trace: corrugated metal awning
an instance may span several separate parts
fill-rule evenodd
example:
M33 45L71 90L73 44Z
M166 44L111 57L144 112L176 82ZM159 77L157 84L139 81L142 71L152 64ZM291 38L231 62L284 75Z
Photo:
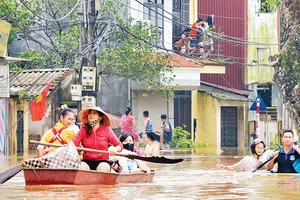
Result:
M227 90L218 88L216 87L210 86L203 84L201 84L199 89L197 90L200 92L204 92L211 95L212 97L223 100L232 101L252 102L256 101L253 99L251 99L246 96L242 94L235 93Z
M36 96L41 93L41 92L50 81L53 80L50 87L50 91L51 91L59 85L58 83L65 79L68 76L73 72L73 69L65 68L58 68L54 69L39 69L31 70L15 71L11 71L10 74L10 93L11 95L16 94L16 95L21 91L25 91L29 97Z
M19 58L6 56L4 57L0 57L1 58L5 60L5 61L9 63L12 62L35 62L29 59Z

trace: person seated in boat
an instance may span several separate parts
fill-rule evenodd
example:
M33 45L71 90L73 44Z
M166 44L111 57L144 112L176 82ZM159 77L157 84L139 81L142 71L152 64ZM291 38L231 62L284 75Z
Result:
M119 156L114 156L116 157L111 157L112 160L118 160L122 168L122 173L127 173L144 172L148 174L150 174L150 169L144 161L136 159L132 160L125 157ZM122 133L119 139L122 144L124 149L121 152L121 153L126 154L132 154L140 156L142 156L142 153L134 147L134 137L129 133L125 133Z
M262 139L255 139L250 145L250 149L252 153L252 156L247 156L245 157L237 163L233 165L228 165L218 164L217 167L221 169L234 170L238 172L247 171L252 171L256 170L261 163L260 159L259 161L260 156L264 153L264 149L266 146Z
M75 131L73 129L69 128L74 123L75 115L73 111L69 108L63 108L60 112L59 116L59 120L54 127L50 129L44 133L41 139L41 142L43 142L59 144L65 145L75 137L76 135ZM50 148L43 145L38 145L37 148L37 156L39 157L43 157L41 156L45 155L51 151L55 150L58 147L50 147Z
M153 132L146 132L145 142L146 146L145 150L143 154L143 155L147 157L154 156L160 156L159 145L159 143L155 140L156 136L157 135Z
M288 129L283 131L282 136L282 141L283 145L279 151L275 151L271 156L273 156L273 157L268 164L267 167L268 170L271 170L277 162L278 166L277 173L295 173L299 172L299 165L297 165L300 159L300 149L298 144L294 142L294 134L293 130Z
M84 152L83 156L82 165L82 169L89 170L96 170L102 172L113 172L115 171L110 169L112 164L109 160L109 156L110 155L113 156L118 152L122 152L123 146L110 127L111 123L110 119L106 113L99 107L94 107L83 109L79 114L79 120L83 123L82 127L73 140L74 144L77 146L81 145L85 148L108 151L109 154L104 154L91 152ZM113 145L108 149L109 144Z

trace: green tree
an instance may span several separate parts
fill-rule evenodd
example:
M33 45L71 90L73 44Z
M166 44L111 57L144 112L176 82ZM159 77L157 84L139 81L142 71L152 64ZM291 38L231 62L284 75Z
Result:
M22 16L31 23L20 25L17 19L13 18L10 22L15 27L19 27L18 31L24 34L26 41L33 41L39 44L39 49L32 49L28 44L28 50L19 56L36 61L34 64L41 68L66 67L80 67L81 58L84 57L88 58L92 54L98 58L98 66L100 66L100 74L114 75L134 81L147 90L157 91L172 94L173 88L163 86L163 84L173 80L172 68L169 64L171 57L167 54L161 51L163 45L159 46L160 36L157 32L156 27L146 24L138 23L134 24L133 19L127 17L126 9L120 3L110 0L105 0L101 5L101 9L94 18L89 20L95 20L95 27L90 27L93 31L93 37L89 45L84 47L83 54L79 54L80 26L76 11L77 0L73 0L69 1L65 0L52 2L45 0L20 0L20 4L14 4L15 7L11 8L11 13L15 14L15 8L17 7L25 11L30 17ZM6 4L13 0L0 0ZM27 66L19 65L15 68L19 67L23 68Z
M273 79L278 87L286 109L295 124L295 129L296 127L298 133L300 133L300 11L300 0L269 0L265 2L267 2L271 7L275 9L280 8L281 22L281 26L283 30L281 31L282 43L281 49L278 55L272 57L271 59L274 63L273 67L275 71Z
M34 24L33 20L34 16L31 12L25 9L18 2L14 0L0 0L0 19L4 20L12 24L11 33L10 31L9 41L16 39L17 35L17 33L22 33L26 36L30 38L29 34L24 27L28 27Z
M95 42L98 45L88 48L95 52L98 60L98 64L100 68L100 74L115 75L119 77L128 79L133 81L146 90L158 91L164 93L169 92L171 95L174 88L170 87L164 87L163 85L168 83L173 80L172 69L173 67L169 65L171 59L170 55L161 51L163 49L162 44L160 47L161 36L155 27L146 23L136 23L133 18L128 18L126 12L121 4L111 0L106 0L101 6L100 14L95 29L103 34L96 35Z
M300 11L300 0L280 0L280 8L281 18L283 25L284 29L283 42L284 42L279 55L272 59L277 62L274 65L275 72L274 75L274 79L280 91L285 107L289 112L291 117L295 123L298 134L300 131L300 55Z
M64 0L56 2L50 2L47 0L22 0L18 1L12 0L0 0L0 13L1 19L5 20L12 24L12 30L11 30L9 42L17 38L17 34L25 39L27 46L27 50L20 54L20 57L30 59L35 61L32 65L36 68L70 67L73 67L78 60L79 42L80 33L78 25L78 19L76 11L75 13L78 4L76 4L77 0ZM22 69L26 68L27 66L20 64L13 64L13 66ZM37 47L34 49L31 47L33 46Z

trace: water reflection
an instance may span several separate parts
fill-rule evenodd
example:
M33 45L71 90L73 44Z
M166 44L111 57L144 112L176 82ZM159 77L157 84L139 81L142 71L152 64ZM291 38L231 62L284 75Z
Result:
M149 163L149 167L157 169L153 183L141 184L125 184L114 186L25 186L22 172L1 186L0 185L1 199L67 199L140 199L298 199L300 187L300 174L272 174L265 171L260 171L253 173L238 173L231 171L219 170L215 167L217 163L232 164L240 160L242 156L223 155L219 156L211 154L207 155L202 152L198 154L191 152L185 152L189 154L179 154L178 151L175 155L166 153L165 157L182 157L185 159L182 163L174 165L168 165ZM0 156L0 170L2 171L19 163L23 157L8 157Z

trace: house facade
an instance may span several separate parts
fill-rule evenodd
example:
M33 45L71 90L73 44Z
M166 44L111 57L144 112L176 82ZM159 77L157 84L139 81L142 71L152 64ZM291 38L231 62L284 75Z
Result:
M5 58L0 58L0 106L0 153L6 152L8 146L7 145L7 138L6 134L8 127L8 112L9 92L9 68L8 63L7 63Z
M53 127L53 125L57 122L61 104L67 104L69 108L73 109L74 113L77 114L77 102L71 101L71 85L74 84L77 79L77 72L72 69L65 69L59 69L24 70L23 71L15 72L11 71L9 76L10 84L10 94L8 107L8 111L10 114L8 118L8 128L6 133L8 144L8 153L14 153L27 154L28 150L32 150L36 148L36 145L30 145L28 140L40 140L44 132ZM47 102L47 111L44 118L39 121L32 121L29 109L32 102L43 90L50 82L52 80L53 80L50 86L46 102Z
M136 119L139 132L143 131L143 123L144 119L142 114L144 110L148 110L155 129L159 131L162 123L160 117L161 114L167 114L170 121L174 127L186 125L188 131L192 132L192 114L191 116L192 104L191 91L200 87L200 73L206 73L225 74L225 65L213 62L209 63L195 62L177 54L172 53L176 62L170 64L174 66L175 82L171 83L171 85L179 84L180 89L174 93L176 94L173 98L169 98L168 94L164 95L148 91L144 88L139 87L133 82L126 80L121 80L117 77L108 77L102 76L101 90L97 98L97 104L104 108L107 111L120 116L124 114L126 106L131 105L133 109L133 115ZM157 0L151 3L146 0L142 1L129 0L128 3L128 9L129 16L134 18L136 22L145 22L157 26L159 32L162 36L161 46L168 50L172 50L172 39L174 22L173 19L173 1Z
M259 93L267 103L268 111L265 113L261 113L259 137L263 139L269 144L276 140L276 136L280 131L284 113L282 113L282 103L275 85L272 80L273 72L269 57L278 53L279 49L279 14L276 12L262 12L261 6L261 2L256 0L230 0L224 1L194 0L189 2L189 9L183 10L176 15L182 16L189 10L190 16L184 16L190 19L189 24L193 24L201 16L205 21L208 15L214 15L214 30L218 35L218 42L214 36L214 50L211 60L220 60L226 64L226 71L224 75L214 74L201 74L201 85L199 89L192 92L193 105L192 116L196 133L193 134L195 142L208 141L215 149L219 153L221 149L228 147L237 147L241 150L248 145L255 136L255 127L256 113L248 109L254 102ZM226 99L219 95L220 92L226 92ZM174 1L175 2L181 2L184 6L186 1ZM271 113L275 110L276 117ZM180 32L174 32L176 36ZM280 106L275 108L275 104ZM262 119L267 117L267 121Z

